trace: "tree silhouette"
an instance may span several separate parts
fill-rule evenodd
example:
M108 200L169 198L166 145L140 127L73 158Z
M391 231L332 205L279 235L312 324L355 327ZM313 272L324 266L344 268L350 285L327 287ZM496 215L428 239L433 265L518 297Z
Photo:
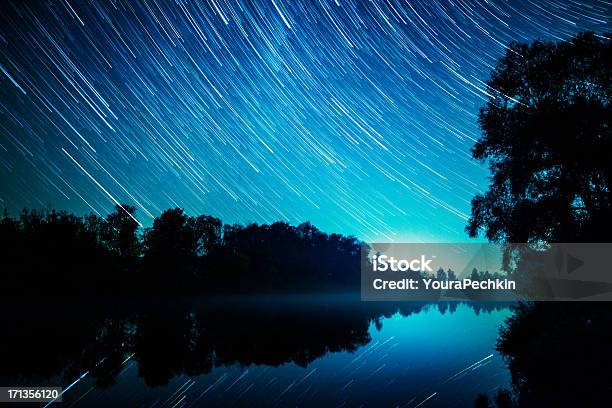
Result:
M188 290L193 287L199 255L205 245L203 236L211 233L204 231L206 227L204 217L199 222L196 218L186 215L182 209L176 208L167 210L154 220L153 226L145 231L143 244L144 248L144 269L143 284L157 291L169 288Z
M610 187L612 166L609 157L612 146L610 131L612 80L612 48L609 39L586 33L575 36L570 41L556 43L536 41L531 44L511 43L504 57L500 59L487 84L493 94L479 113L479 125L484 133L472 150L473 157L482 162L488 162L491 175L489 191L472 199L472 211L467 230L470 236L476 237L482 229L488 240L496 242L607 242L612 221L612 201Z
M488 395L484 394L479 394L475 400L473 404L474 408L516 408L517 406L510 391L503 389L499 389L494 399L495 404L492 403Z
M488 163L491 174L489 191L472 199L472 212L466 230L472 238L483 232L490 241L503 243L608 242L612 224L611 167L609 156L611 150L610 119L612 46L609 38L583 32L566 42L555 43L539 41L528 44L512 43L498 63L487 84L492 95L479 113L479 124L484 134L471 151L475 159ZM502 390L495 399L496 407L555 407L600 406L609 398L609 379L599 370L612 364L612 313L609 305L594 303L535 303L519 305L500 331L497 348L510 368L514 394ZM491 406L487 396L479 396L474 406Z
M189 216L180 208L166 210L155 219L152 226L142 231L136 219L135 207L120 204L106 218L93 213L82 217L56 210L30 211L24 210L16 220L5 212L0 221L0 255L7 265L20 265L3 272L2 278L11 295L36 294L161 294L198 294L240 292L271 292L356 291L359 283L361 243L353 237L323 233L307 222L295 227L281 221L271 224L225 225L217 218L207 215Z
M140 253L141 248L137 232L139 225L135 218L136 207L125 205L116 205L115 211L107 216L106 222L102 224L101 235L101 240L106 243L108 249L114 252L118 257L127 258L136 258Z
M220 219L211 216L201 215L194 219L197 241L197 246L196 251L198 255L207 255L219 248L221 244L222 236L221 232L222 230L222 223Z

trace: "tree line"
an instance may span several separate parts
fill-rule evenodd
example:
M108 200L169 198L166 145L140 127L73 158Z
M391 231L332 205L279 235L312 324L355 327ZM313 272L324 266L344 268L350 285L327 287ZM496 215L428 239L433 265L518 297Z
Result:
M166 210L154 220L152 226L144 229L139 226L134 206L117 205L114 211L105 217L93 214L80 217L65 211L47 210L25 210L15 219L5 212L0 221L0 246L5 269L2 275L6 294L108 294L169 293L192 294L222 292L240 292L273 291L300 292L334 290L354 290L359 282L360 243L355 237L323 233L308 221L295 227L281 221L270 224L223 224L220 219L208 215L191 216L179 208Z

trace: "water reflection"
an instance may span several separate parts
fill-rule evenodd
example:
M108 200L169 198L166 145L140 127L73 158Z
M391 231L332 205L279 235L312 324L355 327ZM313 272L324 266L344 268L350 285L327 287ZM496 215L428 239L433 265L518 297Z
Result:
M120 400L120 387L143 380L139 398L149 400L160 393L177 391L187 397L187 391L172 390L178 382L191 390L200 389L197 385L201 377L213 395L214 381L225 383L219 390L226 389L234 380L236 389L249 390L249 401L254 405L265 405L271 395L261 392L286 378L288 383L273 392L281 406L290 400L327 403L336 402L372 402L377 390L364 393L358 387L360 382L380 386L397 383L403 387L385 396L414 407L421 397L426 398L428 383L441 385L454 381L480 365L491 363L497 327L507 314L504 304L472 303L468 306L455 303L436 304L360 302L354 295L197 298L115 299L87 303L82 300L55 302L31 302L25 308L3 307L2 324L6 331L0 342L0 357L3 361L0 378L2 384L65 385L87 372L87 389L72 389L66 400L82 398L84 392L99 393L96 402ZM339 381L333 392L317 382L328 373ZM483 384L472 384L475 393L464 396L470 403ZM262 370L268 374L259 374L265 382L251 380L253 373ZM506 382L501 363L496 359L496 372ZM217 396L219 404L234 393ZM409 398L402 394L409 389L415 394ZM289 373L300 368L291 382ZM313 373L299 384L295 383L309 373ZM189 394L192 403L199 396ZM311 390L305 391L304 384L310 384Z

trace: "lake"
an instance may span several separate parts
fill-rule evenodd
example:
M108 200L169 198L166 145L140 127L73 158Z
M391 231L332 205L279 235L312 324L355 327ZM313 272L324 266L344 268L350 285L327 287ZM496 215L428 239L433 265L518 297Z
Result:
M360 302L357 295L327 295L266 296L239 296L207 298L109 299L92 301L34 302L12 314L6 312L2 319L5 333L0 349L4 363L0 373L3 384L61 385L65 390L61 406L124 406L147 407L231 406L436 407L471 407L477 393L494 393L498 387L510 387L510 374L495 349L498 328L511 313L507 304L477 303L443 303L439 304Z

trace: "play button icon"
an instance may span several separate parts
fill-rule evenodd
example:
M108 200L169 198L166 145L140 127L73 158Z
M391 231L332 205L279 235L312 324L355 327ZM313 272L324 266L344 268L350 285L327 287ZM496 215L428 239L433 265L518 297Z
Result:
M566 254L566 270L568 274L573 272L575 271L584 265L583 261L567 253Z

